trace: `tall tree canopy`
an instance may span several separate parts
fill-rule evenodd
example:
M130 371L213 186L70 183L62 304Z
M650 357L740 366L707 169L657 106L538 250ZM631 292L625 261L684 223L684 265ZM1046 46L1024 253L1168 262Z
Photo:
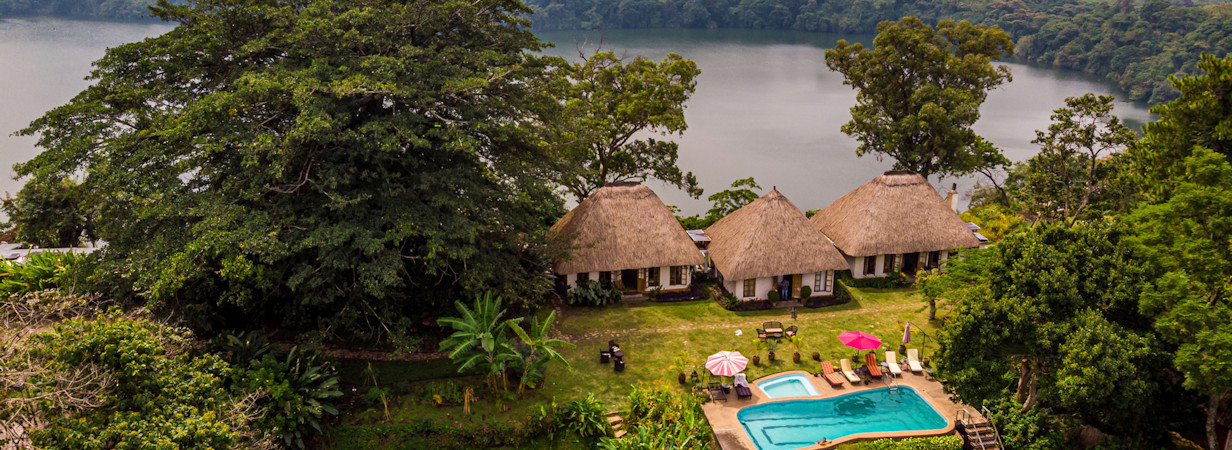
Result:
M1149 198L1159 201L1165 200L1170 194L1174 183L1186 176L1185 161L1197 145L1212 150L1226 157L1232 156L1232 56L1220 58L1204 53L1196 67L1205 74L1189 77L1170 77L1171 85L1180 93L1180 97L1168 103L1152 107L1150 111L1158 115L1159 119L1143 125L1144 141L1133 154L1136 166L1134 172L1146 175L1140 182L1146 190Z
M682 133L687 127L684 114L684 104L695 90L699 70L694 62L671 52L661 63L639 56L624 62L611 50L594 54L582 62L571 64L556 73L561 79L556 85L557 97L564 102L559 114L547 123L546 144L551 153L547 166L549 179L565 188L580 202L596 189L609 183L625 181L642 181L653 178L683 189L695 198L702 193L692 172L681 172L677 165L677 143L653 138L634 139L640 133L654 133L664 136Z
M944 277L959 276L958 280L940 281L941 297L952 299L955 306L939 336L938 366L943 368L954 392L963 402L976 405L994 403L1008 397L1016 399L1022 411L1041 409L1074 416L1084 423L1139 444L1165 439L1167 424L1139 412L1165 404L1175 404L1166 374L1158 369L1168 361L1148 318L1139 313L1138 305L1143 284L1152 277L1121 243L1121 234L1107 225L1079 225L1071 229L1047 224L1007 238L995 246L952 261Z
M894 158L895 168L911 170L927 178L931 175L960 175L1006 161L999 151L979 138L971 128L980 116L979 109L989 90L1012 79L1007 65L993 66L990 59L1013 53L1013 42L1000 28L946 20L940 21L936 29L909 15L896 22L881 22L871 49L842 40L825 52L826 66L844 75L846 84L858 90L856 105L851 108L852 120L842 126L842 131L860 140L856 155L872 154Z
M46 151L17 169L41 181L84 172L83 184L99 201L98 235L110 244L90 274L123 296L136 296L188 316L324 327L347 332L387 332L397 319L482 289L499 288L511 296L548 287L543 259L531 253L561 207L550 191L522 177L523 161L541 158L519 124L553 101L536 94L545 62L531 52L542 45L528 29L527 8L517 0L413 2L393 0L201 0L182 6L162 0L152 10L157 17L180 24L168 34L108 50L92 74L95 84L37 120L23 133L38 134Z
M1133 224L1135 233L1131 240L1142 254L1166 273L1154 281L1152 290L1142 300L1143 311L1156 319L1156 327L1177 346L1173 363L1185 377L1184 385L1207 396L1206 409L1207 415L1206 426L1209 448L1217 449L1216 420L1225 402L1232 402L1232 283L1232 189L1232 168L1225 156L1208 149L1195 147L1192 155L1181 162L1186 174L1177 180L1174 193L1166 202L1141 207L1128 216L1127 222Z
M1031 142L1041 145L1040 153L1017 167L1009 181L1015 194L1026 210L1037 215L1067 222L1072 226L1081 218L1089 217L1088 208L1103 201L1109 194L1107 184L1118 161L1106 157L1131 146L1137 135L1112 114L1114 97L1089 93L1082 96L1066 98L1066 107L1056 109L1052 116L1053 122L1046 131L1036 130L1037 138Z

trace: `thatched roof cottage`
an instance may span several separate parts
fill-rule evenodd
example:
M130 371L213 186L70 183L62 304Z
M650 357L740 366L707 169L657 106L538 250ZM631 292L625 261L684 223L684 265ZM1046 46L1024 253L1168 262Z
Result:
M812 292L810 296L832 296L835 270L847 270L848 264L830 241L812 225L802 211L775 188L762 197L726 216L705 230L711 241L708 248L715 266L722 278L725 288L742 300L765 299L771 291L778 290L783 299L801 297L801 287L808 286Z
M920 268L933 267L946 258L952 249L977 247L981 244L966 224L925 178L911 171L888 171L845 195L817 213L811 220L813 225L831 239L847 258L854 278L884 277L893 269L913 273Z
M575 287L579 281L596 280L602 283L613 283L627 291L648 292L657 288L666 292L687 290L691 282L692 266L704 265L704 258L692 240L671 212L651 189L638 183L612 183L596 190L558 221L551 229L554 244L569 247L568 255L553 261L553 271L563 278L568 287Z

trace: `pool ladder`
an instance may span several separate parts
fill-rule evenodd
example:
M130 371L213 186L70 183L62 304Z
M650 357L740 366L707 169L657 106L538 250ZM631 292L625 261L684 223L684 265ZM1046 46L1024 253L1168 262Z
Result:
M892 377L887 376L883 376L882 379L883 383L889 388L889 392L894 393L898 393L898 386L896 380Z

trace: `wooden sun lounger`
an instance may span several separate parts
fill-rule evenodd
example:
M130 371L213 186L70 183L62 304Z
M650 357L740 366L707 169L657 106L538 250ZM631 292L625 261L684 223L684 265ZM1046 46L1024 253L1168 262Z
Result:
M851 367L850 360L849 358L841 358L840 361L840 365L843 373L847 380L853 384L861 381L860 377L855 374Z
M826 380L834 387L841 387L843 384L843 380L834 370L830 361L822 361L821 364L822 373Z
M869 352L866 356L866 368L870 376L874 378L882 378L882 373L879 366L874 354Z
M752 397L751 390L745 374L737 374L734 378L733 385L739 399Z
M911 371L916 373L923 372L923 368L920 362L919 357L919 353L918 349L911 348L907 350L907 359L909 367Z

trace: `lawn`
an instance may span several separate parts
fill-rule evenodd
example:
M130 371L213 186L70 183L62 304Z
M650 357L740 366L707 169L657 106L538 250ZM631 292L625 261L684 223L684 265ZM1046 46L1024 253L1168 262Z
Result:
M766 361L767 351L760 352L763 364L745 369L750 380L784 370L818 370L818 364L809 357L814 349L831 362L855 353L836 339L840 332L857 329L880 337L886 349L897 349L903 333L901 322L911 321L932 334L939 322L928 322L926 307L918 294L906 289L851 289L854 300L847 304L814 309L799 307L794 321L787 309L744 312L729 312L710 300L673 303L630 302L602 307L559 307L555 336L576 344L577 348L560 350L575 370L571 373L558 366L551 367L543 387L530 392L521 400L499 399L483 392L482 377L450 378L454 386L471 385L482 398L472 406L472 414L464 414L460 406L432 406L431 394L447 387L442 380L400 382L391 395L388 420L379 401L366 411L362 405L327 431L334 446L378 448L406 446L407 442L382 442L372 430L429 419L460 425L495 424L514 427L536 412L539 406L554 401L561 403L594 394L611 410L623 410L632 384L664 378L675 383L677 371L670 368L676 355L684 350L703 376L707 372L700 366L708 355L721 350L737 350L751 358L755 351L756 331L766 320L798 325L803 346L801 364L791 362L792 350L785 339L780 342L775 363ZM611 339L617 341L625 354L626 371L614 373L612 363L600 364L598 354ZM937 347L930 339L923 355L930 356ZM914 332L911 347L919 346L922 336Z

